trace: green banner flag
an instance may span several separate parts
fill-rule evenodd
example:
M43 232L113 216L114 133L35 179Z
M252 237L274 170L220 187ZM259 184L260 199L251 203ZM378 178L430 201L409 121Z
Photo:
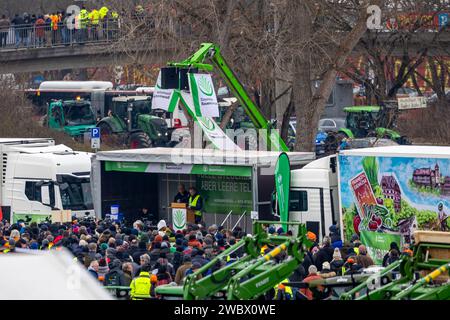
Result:
M276 165L275 172L275 184L278 202L278 206L280 219L281 222L287 222L289 219L289 201L290 179L290 163L288 155L286 153L282 153L279 157ZM287 231L287 224L282 224L284 231Z
M192 73L188 73L189 84L193 102L194 107L195 115L199 117L219 117L219 107L216 94L214 88L213 82L210 74Z
M365 245L370 256L376 264L381 264L383 260L384 255L390 250L390 243L395 242L400 248L400 242L401 236L397 234L391 234L379 232L365 231L361 231L361 243Z

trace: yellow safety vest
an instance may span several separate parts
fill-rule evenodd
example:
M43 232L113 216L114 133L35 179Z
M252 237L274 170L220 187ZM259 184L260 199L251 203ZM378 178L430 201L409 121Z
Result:
M194 199L193 200L191 195L189 198L189 206L191 206L195 207L197 204L198 200L200 197L200 195L196 195ZM201 211L197 210L193 213L197 216L201 216L202 215Z
M293 295L292 288L289 286L284 286L284 289L285 293L290 295L290 299L293 299ZM286 279L282 281L282 282L274 287L275 293L275 298L276 298L278 293L279 287L279 285L281 285L283 283L289 282L288 279Z
M103 7L99 10L100 18L100 19L104 19L107 14L109 10L107 7Z
M89 15L89 18L92 24L93 25L97 25L99 24L100 16L99 12L95 9L94 10L93 9Z
M130 293L131 299L135 300L144 299L148 299L152 296L150 294L151 290L151 286L152 286L149 272L146 272L142 271L144 272L140 272L139 276L135 278L134 278L130 284L130 289L131 289Z
M80 24L80 28L86 28L88 23L89 15L86 9L82 9L80 12L79 16Z

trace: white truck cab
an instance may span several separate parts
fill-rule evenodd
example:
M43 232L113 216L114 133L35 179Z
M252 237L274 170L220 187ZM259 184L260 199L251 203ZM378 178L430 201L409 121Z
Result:
M31 221L42 221L51 215L52 210L71 210L73 215L79 216L94 215L90 186L90 153L74 151L65 145L56 145L53 139L20 139L0 138L0 145L1 165L0 202L4 218L14 223L21 219Z
M299 169L291 171L290 203L289 208L289 221L298 221L306 224L308 230L314 232L320 240L329 233L329 227L332 225L340 225L339 202L338 180L337 161L336 156L328 156L314 161Z

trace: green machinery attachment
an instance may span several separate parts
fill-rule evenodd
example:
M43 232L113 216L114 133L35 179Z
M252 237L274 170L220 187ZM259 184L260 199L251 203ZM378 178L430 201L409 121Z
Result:
M266 119L257 106L252 100L247 92L230 67L227 63L222 55L218 45L211 43L203 43L198 51L184 61L167 64L170 66L179 68L196 69L203 71L212 72L215 66L219 70L220 74L233 94L237 98L257 130L260 129L266 130L263 138L264 138L270 150L283 151L290 151L276 130L271 131L271 123ZM206 63L207 60L210 60L212 64Z
M266 233L262 226L273 224L275 221L254 221L254 235L245 237L210 261L194 273L187 276L183 286L164 285L156 288L156 294L165 297L178 297L187 300L197 300L217 298L224 298L228 300L241 300L256 299L288 278L301 263L305 252L312 244L306 237L306 226L298 222L286 222L286 224L298 227L297 236L273 236ZM232 263L223 265L229 255L238 250L245 250L243 257ZM268 252L263 252L266 246L272 249Z
M446 300L450 300L450 282L448 278L450 267L450 259L448 259L450 251L450 243L441 243L421 242L415 247L413 256L404 256L399 260L390 265L379 273L372 276L351 290L339 296L341 300ZM437 281L439 276L447 276L447 281ZM444 258L437 256L436 252L444 253ZM429 273L427 275L420 277L421 272Z

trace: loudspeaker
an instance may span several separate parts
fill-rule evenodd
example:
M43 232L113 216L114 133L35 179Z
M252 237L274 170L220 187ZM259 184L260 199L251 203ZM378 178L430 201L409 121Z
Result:
M187 73L198 73L198 68L182 68L178 70L179 74L180 84L180 89L183 90L188 90L189 92L189 82Z
M161 68L161 89L178 89L178 71L176 67L165 67Z

